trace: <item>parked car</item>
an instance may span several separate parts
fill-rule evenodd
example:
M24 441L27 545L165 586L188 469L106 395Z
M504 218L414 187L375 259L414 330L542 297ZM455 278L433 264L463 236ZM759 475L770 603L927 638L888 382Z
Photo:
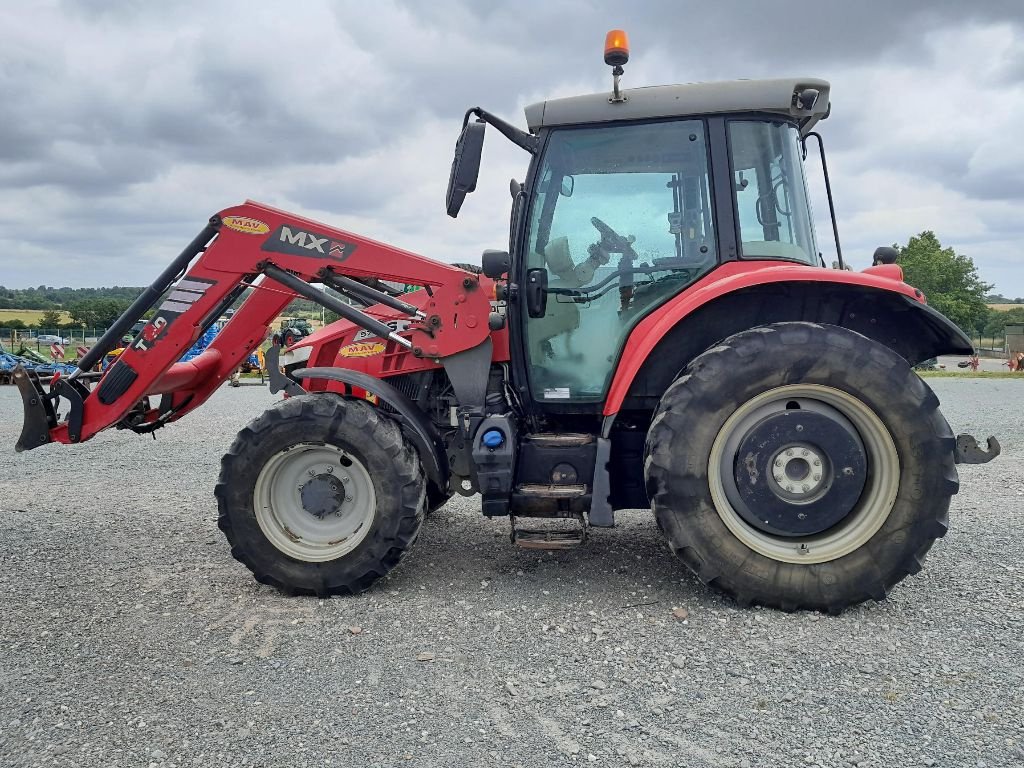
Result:
M49 334L42 334L35 337L37 342L49 344L56 343L67 345L72 341L68 338L64 338L57 335Z

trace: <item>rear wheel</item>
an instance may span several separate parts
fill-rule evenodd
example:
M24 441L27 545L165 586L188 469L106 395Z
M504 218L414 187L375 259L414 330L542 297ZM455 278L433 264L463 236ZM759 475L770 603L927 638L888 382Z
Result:
M360 592L395 567L414 542L424 514L426 485L417 455L394 422L366 404L329 393L292 397L274 406L241 431L222 461L222 471L215 491L220 509L219 524L232 546L232 555L251 569L257 580L290 592L323 596Z
M869 598L882 599L894 584L919 569L934 540L946 532L949 499L959 486L953 461L953 435L938 409L938 399L901 357L885 347L847 329L805 323L781 323L736 334L694 360L664 394L648 435L645 469L649 496L659 523L674 550L702 579L746 604L755 602L787 610L814 609L835 612Z

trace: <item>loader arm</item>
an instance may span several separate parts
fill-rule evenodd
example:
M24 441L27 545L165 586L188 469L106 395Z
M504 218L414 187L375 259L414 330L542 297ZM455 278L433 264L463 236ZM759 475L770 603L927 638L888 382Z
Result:
M456 358L463 367L467 356L458 355L488 343L489 302L477 276L452 266L250 201L220 212L80 361L78 370L68 376L53 376L47 393L43 381L24 369L14 375L23 397L26 421L16 450L27 450L49 442L78 443L113 425L148 433L200 406L265 339L275 318L297 296L309 297L386 340L391 350L414 358L428 358L443 364ZM310 282L325 283L364 304L375 299L407 314L411 324L401 333L394 333L369 314L311 287ZM357 281L374 278L422 286L430 297L420 309ZM178 362L197 340L248 288L254 289L204 352L189 362ZM102 375L90 370L165 293L165 298L142 330ZM58 414L66 402L66 417Z

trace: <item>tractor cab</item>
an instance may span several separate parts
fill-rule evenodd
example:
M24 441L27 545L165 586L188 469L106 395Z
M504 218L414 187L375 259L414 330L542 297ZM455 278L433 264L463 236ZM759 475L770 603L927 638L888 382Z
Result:
M531 403L542 412L599 412L631 331L656 309L727 262L771 261L818 267L824 263L817 244L803 170L804 140L829 110L829 83L812 77L661 86L620 90L618 81L628 56L624 37L609 38L605 61L615 67L613 91L544 101L526 107L528 134L479 108L468 111L453 165L447 211L456 216L464 194L475 186L484 124L489 123L533 155L524 186L513 183L513 221L509 253L487 253L482 268L491 278L507 278L521 298L519 310L510 313L513 359Z

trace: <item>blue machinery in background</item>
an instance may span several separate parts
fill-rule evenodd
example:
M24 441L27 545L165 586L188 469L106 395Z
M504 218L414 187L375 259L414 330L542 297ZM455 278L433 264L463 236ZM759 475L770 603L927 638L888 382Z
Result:
M6 384L11 383L13 370L19 364L41 376L51 376L58 371L63 375L67 375L77 369L76 364L47 362L42 356L35 353L27 355L17 355L6 351L0 345L0 384ZM203 352L213 341L220 329L216 324L204 333L182 357L182 362L191 360ZM255 366L259 365L258 357L254 354L249 356L248 362ZM107 367L105 361L103 367Z

